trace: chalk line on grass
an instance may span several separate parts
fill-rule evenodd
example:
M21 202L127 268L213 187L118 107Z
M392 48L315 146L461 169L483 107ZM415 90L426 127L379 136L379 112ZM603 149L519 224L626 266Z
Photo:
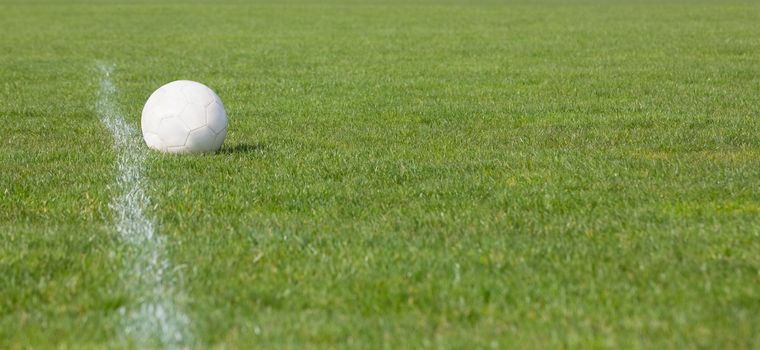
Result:
M116 166L118 175L114 183L117 194L112 200L109 206L114 214L116 229L119 238L125 245L125 268L122 272L124 281L133 297L137 297L140 304L136 307L128 307L119 311L126 316L124 330L126 335L139 344L148 344L157 343L166 348L183 348L190 340L190 320L177 304L177 300L181 295L179 286L179 271L173 270L165 254L165 238L157 234L154 222L146 214L151 201L145 190L145 183L142 173L145 167L147 154L141 143L140 134L125 121L116 101L116 88L111 79L113 66L99 61L97 67L101 75L100 86L96 108L101 121L112 134L117 161Z

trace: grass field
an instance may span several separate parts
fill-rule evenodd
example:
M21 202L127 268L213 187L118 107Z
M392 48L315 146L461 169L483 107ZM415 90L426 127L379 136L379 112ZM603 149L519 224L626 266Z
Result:
M730 1L544 1L290 2L79 2L0 1L0 348L404 348L760 348L760 3ZM170 345L155 332L141 337L129 332L124 316L146 303L148 293L133 265L137 251L117 236L112 201L117 195L118 151L96 108L102 73L97 64L113 66L114 100L128 124L138 131L142 106L152 91L171 80L192 79L211 86L225 102L231 125L222 153L203 156L171 156L148 152L143 172L150 205L146 211L163 240L174 292L167 297L189 318L185 337Z

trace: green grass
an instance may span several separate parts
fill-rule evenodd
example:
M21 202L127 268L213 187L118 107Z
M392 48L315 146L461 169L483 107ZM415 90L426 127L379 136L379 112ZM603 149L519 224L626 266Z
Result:
M167 256L182 278L183 299L177 301L192 320L190 347L269 348L697 348L758 349L760 341L760 3L715 1L625 2L617 1L497 2L454 1L374 4L362 1L263 3L231 2L153 3L0 1L0 348L77 348L136 347L135 340L124 335L120 310L141 304L121 277L128 248L116 237L110 204L116 172L112 138L97 116L98 61L114 63L119 106L136 129L146 97L161 84L178 79L198 80L214 88L226 104L231 126L222 153L208 156L168 156L151 153L146 175L153 206L149 212L167 241Z

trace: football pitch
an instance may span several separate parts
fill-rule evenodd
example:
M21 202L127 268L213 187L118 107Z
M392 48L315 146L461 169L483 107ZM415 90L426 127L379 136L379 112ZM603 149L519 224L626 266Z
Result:
M169 1L0 1L0 349L53 348L462 348L695 348L760 349L760 1L484 1ZM205 155L167 155L148 150L140 135L140 114L148 96L161 85L177 79L197 80L211 87L223 101L230 121L222 151Z

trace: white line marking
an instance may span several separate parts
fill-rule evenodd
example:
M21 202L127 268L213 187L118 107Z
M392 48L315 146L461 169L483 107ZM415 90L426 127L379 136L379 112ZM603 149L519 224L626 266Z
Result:
M130 288L129 292L140 301L136 308L124 309L120 311L126 316L125 333L138 343L145 346L153 344L169 348L183 348L190 344L190 320L179 308L176 301L181 296L177 280L181 278L178 271L173 271L168 260L165 256L165 239L156 233L154 223L144 212L149 208L150 200L144 189L144 180L142 174L146 161L146 151L141 145L140 135L124 120L115 100L116 89L110 77L114 67L99 61L98 68L101 74L100 87L96 108L102 122L112 134L117 161L118 176L114 185L118 195L113 198L109 206L115 215L116 230L120 239L125 243L127 262L125 260L124 283Z

